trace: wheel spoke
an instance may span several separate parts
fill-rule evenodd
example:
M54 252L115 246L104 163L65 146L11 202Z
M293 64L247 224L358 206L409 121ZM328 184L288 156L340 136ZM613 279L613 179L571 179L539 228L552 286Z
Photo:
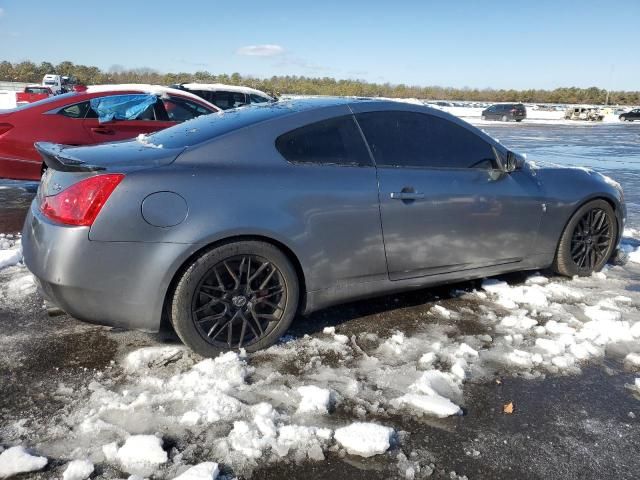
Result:
M240 285L240 280L233 270L228 265L227 261L224 261L223 264L229 274L234 282L234 290L238 289Z
M254 274L249 277L247 283L250 285L253 280L266 268L271 264L268 262L264 262L254 273Z
M271 271L263 281L259 287L259 291L260 290L264 289L273 276L276 271L276 268L272 266L272 270Z

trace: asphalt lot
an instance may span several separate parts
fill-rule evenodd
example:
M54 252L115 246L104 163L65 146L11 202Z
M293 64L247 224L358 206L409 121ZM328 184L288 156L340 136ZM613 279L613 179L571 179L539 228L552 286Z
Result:
M462 404L464 415L439 419L386 411L367 418L395 428L398 441L387 454L365 459L328 451L324 461L285 461L265 464L239 474L259 478L343 478L364 479L405 477L406 466L413 468L415 478L496 478L567 479L638 478L640 467L640 400L625 387L640 375L622 364L620 350L608 347L605 356L581 366L580 374L523 375L499 368L466 382ZM118 360L140 347L179 344L171 331L152 335L83 324L67 316L47 317L42 307L42 300L26 280L18 295L13 285L28 275L20 266L0 270L0 321L2 328L0 335L0 445L8 446L21 441L49 452L50 463L45 471L22 478L60 478L67 457L49 444L56 441L55 429L42 429L41 425L63 423L76 405L68 395L61 394L61 385L83 393L93 381L108 377L117 385L120 381ZM640 129L633 125L606 125L582 127L522 124L483 127L507 145L529 154L529 158L592 166L610 175L625 187L630 227L640 227ZM428 315L435 302L460 314L452 321L452 337L466 338L492 332L480 320L481 302L455 293L480 288L480 281L461 284L334 307L295 321L292 337L320 337L325 326L335 326L338 332L350 337L373 333L383 338L398 330L409 338L427 323L442 324L446 321ZM5 181L0 182L0 232L17 233L37 184ZM632 302L625 312L627 321L640 320L640 264L614 269L608 277L612 290L630 296ZM204 437L164 436L180 452L193 443L204 444ZM127 478L125 472L97 463L95 478ZM332 414L334 423L353 419L348 400ZM296 375L297 362L289 356L279 367ZM502 278L512 285L523 285L526 275L516 274ZM248 359L255 366L271 365L266 355ZM191 456L194 461L210 460L205 447ZM503 414L503 405L514 402L514 414ZM227 467L224 472L230 476L239 472ZM583 287L597 290L601 283Z

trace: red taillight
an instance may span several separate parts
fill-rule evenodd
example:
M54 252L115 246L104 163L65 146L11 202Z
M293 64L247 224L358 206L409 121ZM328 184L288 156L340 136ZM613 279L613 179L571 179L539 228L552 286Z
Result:
M7 132L13 128L13 125L8 123L0 123L0 135L2 135Z
M91 177L74 184L56 195L45 197L40 206L41 212L50 219L63 224L81 226L91 226L111 194L124 177L124 174L105 174Z

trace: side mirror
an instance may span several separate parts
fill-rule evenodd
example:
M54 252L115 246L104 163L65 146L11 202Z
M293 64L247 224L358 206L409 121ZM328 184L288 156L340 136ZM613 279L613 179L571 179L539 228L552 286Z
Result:
M518 170L522 168L524 164L524 158L511 151L508 151L506 161L504 167L505 171L508 173Z

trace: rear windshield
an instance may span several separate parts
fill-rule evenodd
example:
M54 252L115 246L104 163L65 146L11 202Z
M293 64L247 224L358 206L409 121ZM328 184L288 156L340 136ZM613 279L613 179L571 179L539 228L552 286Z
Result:
M51 103L56 102L62 99L71 98L78 94L74 92L64 94L50 97L34 102L26 104L19 106L11 110L20 110L32 108L37 107Z
M245 127L288 114L294 111L289 105L284 104L274 104L249 106L201 116L164 130L160 131L149 136L150 141L155 144L162 145L167 148L181 148L199 144L208 140Z

